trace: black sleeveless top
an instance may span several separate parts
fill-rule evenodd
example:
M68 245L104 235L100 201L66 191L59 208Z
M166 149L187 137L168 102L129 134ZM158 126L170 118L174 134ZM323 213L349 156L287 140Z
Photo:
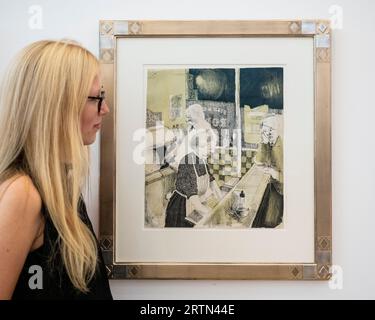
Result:
M59 251L55 249L58 245L58 233L54 226L44 205L41 210L45 218L44 237L43 245L35 250L29 253L19 277L12 299L23 299L27 300L40 299L61 299L84 300L100 299L101 300L113 300L111 293L102 254L98 241L98 262L96 272L93 278L88 285L90 291L86 294L76 289L71 282L63 264ZM36 275L35 271L29 272L29 268L34 265L41 266L42 273L42 289L37 288L31 289L29 285L29 280L33 282L30 278ZM81 198L78 207L81 220L88 226L90 230L95 236L92 225L88 216L84 201ZM54 257L50 256L54 251Z

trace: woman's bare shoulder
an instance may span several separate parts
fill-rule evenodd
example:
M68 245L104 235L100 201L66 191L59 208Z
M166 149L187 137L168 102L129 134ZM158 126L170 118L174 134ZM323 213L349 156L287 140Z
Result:
M8 179L0 184L0 212L4 210L11 212L17 212L17 214L30 216L31 214L34 218L40 215L41 207L42 203L40 195L37 189L32 181L29 176L25 175L20 175Z
M0 185L0 255L3 259L0 259L0 299L9 299L11 296L28 253L32 249L39 230L43 222L43 217L41 213L41 198L39 193L29 177L25 176L17 176L4 181Z

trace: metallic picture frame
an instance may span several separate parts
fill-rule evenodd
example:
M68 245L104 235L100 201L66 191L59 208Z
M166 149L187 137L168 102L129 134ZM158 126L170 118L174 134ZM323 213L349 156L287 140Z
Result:
M104 119L101 134L100 161L100 242L109 278L114 279L226 279L237 280L241 279L266 280L328 280L331 276L332 255L331 162L331 35L330 22L326 20L248 21L164 21L102 20L99 25L99 51L103 83L106 89L107 102L113 111ZM116 264L114 255L116 186L116 101L115 97L116 79L116 39L127 37L290 37L310 37L314 39L314 142L314 182L315 186L314 259L314 263L290 264L286 263L278 264L234 263L208 264L157 263L159 264L139 263Z

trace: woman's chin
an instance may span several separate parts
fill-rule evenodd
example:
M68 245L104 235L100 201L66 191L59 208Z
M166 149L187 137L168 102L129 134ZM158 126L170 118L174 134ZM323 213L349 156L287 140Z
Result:
M94 143L96 139L96 134L91 137L86 137L84 140L83 138L84 145L89 145Z

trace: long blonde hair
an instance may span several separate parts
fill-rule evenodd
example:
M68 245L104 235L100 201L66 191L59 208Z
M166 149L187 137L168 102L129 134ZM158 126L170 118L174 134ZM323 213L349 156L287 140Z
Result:
M0 101L0 135L2 142L0 146L0 183L11 177L21 174L30 176L39 193L59 236L59 250L68 275L73 285L82 292L88 292L88 284L95 272L97 264L97 245L94 236L78 216L78 204L82 189L88 176L88 147L84 146L80 128L80 116L86 102L93 82L99 70L98 61L91 53L76 43L68 41L38 41L24 48L11 66L3 83Z

